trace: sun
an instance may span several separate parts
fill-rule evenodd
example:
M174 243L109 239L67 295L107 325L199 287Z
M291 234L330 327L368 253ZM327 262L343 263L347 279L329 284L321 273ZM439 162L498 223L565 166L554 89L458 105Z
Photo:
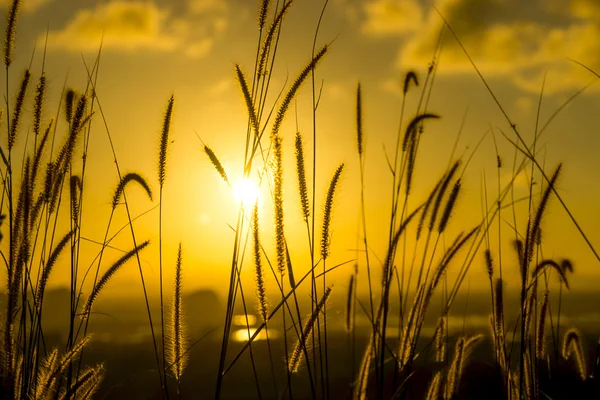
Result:
M232 185L232 189L234 197L237 201L242 203L245 208L250 208L254 206L257 202L260 202L261 198L260 189L256 182L248 178L244 178L239 180Z

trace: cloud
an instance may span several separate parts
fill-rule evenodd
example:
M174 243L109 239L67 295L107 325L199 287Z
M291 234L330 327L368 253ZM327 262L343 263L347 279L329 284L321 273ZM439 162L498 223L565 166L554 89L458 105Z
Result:
M60 30L49 32L48 47L77 52L86 51L96 51L102 43L104 49L125 52L140 51L171 52L177 51L191 58L205 57L211 50L216 35L226 30L228 21L217 11L224 10L223 1L195 0L188 4L190 9L196 10L199 14L192 17L176 18L169 9L160 8L153 2L114 0L107 3L98 4L92 9L80 9L69 22Z
M27 12L31 12L36 10L37 9L41 6L53 0L26 0L21 3L21 9ZM14 0L0 0L0 6L4 7L4 6L8 7L13 1Z
M577 0L572 2L542 1L522 2L518 0L501 0L490 2L482 2L478 0L442 0L437 2L436 6L455 32L477 66L485 76L506 76L516 85L527 91L539 92L540 78L547 71L546 91L550 93L578 88L586 84L591 77L590 73L568 59L576 60L595 70L600 72L600 4L595 0ZM431 10L416 34L409 34L398 53L396 65L402 70L426 67L432 60L444 23L435 10ZM473 67L454 37L446 29L443 35L439 74L454 74L473 73Z
M191 12L200 14L201 13L211 12L218 11L225 11L228 7L228 3L224 0L189 0L188 7Z
M197 42L189 44L185 50L185 54L190 58L196 59L201 58L205 56L209 53L212 48L213 44L213 40L209 38L205 38Z
M138 2L115 1L108 3L100 4L93 10L86 9L79 11L63 30L50 32L48 42L50 46L76 51L97 50L102 40L104 48L125 50L148 49L167 51L173 50L179 46L181 39L175 31L185 29L185 26L175 24L175 27L168 27L166 23L168 12L160 10L154 4Z
M365 20L361 27L362 32L371 36L384 36L400 34L417 30L422 24L423 13L421 7L416 0L371 0L363 5L363 11L365 15Z

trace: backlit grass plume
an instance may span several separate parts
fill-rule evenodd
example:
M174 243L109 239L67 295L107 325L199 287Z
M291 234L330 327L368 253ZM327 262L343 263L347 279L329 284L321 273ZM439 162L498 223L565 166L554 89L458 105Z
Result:
M142 176L137 173L128 173L122 177L117 187L113 196L112 205L113 208L116 208L118 204L119 204L125 188L130 182L136 182L143 188L150 200L152 200L152 192L149 186L146 181Z
M268 30L264 40L262 44L259 56L259 61L256 69L258 78L259 77L266 73L266 67L268 55L270 52L273 41L279 28L284 16L292 5L295 0L291 0L286 2L276 16L274 20ZM263 10L261 8L261 16Z
M68 124L72 122L74 106L76 98L76 94L74 90L72 89L68 89L65 95L65 108L64 106L65 114L65 118Z
M20 121L24 103L31 76L29 69L26 69L17 95L13 111L12 121L11 119L9 134L8 139L8 150L10 151L13 147L15 143Z
M266 22L266 18L268 13L269 4L270 0L262 0L260 4L258 23L259 28L261 31L264 27Z
M537 327L535 340L535 344L536 358L539 360L543 360L545 353L545 339L546 317L549 300L549 294L547 290L544 294L544 298L539 312L539 317Z
M272 129L272 136L277 135L287 111L297 92L311 71L315 68L319 61L323 58L329 48L325 45L313 58L303 70L287 92L275 117Z
M406 73L403 85L403 95L406 95L410 87L410 83L413 82L415 86L419 86L418 79L418 78L415 72L411 70Z
M451 215L456 203L461 186L461 179L459 178L455 183L447 201L438 226L438 233L442 234L447 226Z
M19 0L13 0L10 5L8 10L7 17L7 22L5 35L4 48L4 58L5 66L8 68L12 62L13 58L15 38L16 34L16 25L18 17L21 1Z
M58 398L59 400L80 399L91 399L95 393L104 376L104 369L102 365L92 367L88 367L80 373L77 379L67 390L63 390Z
M581 336L578 330L574 328L567 330L564 336L563 344L562 349L562 356L568 360L572 355L575 360L576 365L578 369L579 374L582 380L586 380L587 377L585 361L584 361L582 345L581 340Z
M538 233L540 231L542 219L551 194L554 189L562 168L562 164L559 164L551 177L539 203L533 220L527 232L525 247L522 263L526 266L532 259Z
M39 384L40 389L39 392L40 394L37 398L43 399L50 398L58 391L62 382L62 376L77 358L85 347L88 345L91 340L91 335L88 335L66 352L58 362L58 357L53 357L51 367L45 375L44 373L43 380Z
M569 285L568 281L566 277L566 272L564 268L555 261L551 259L546 259L548 260L543 260L537 265L532 274L533 278L535 279L548 268L552 268L556 271L558 276L561 283L564 284L567 289L569 289ZM571 265L570 260L568 265Z
M171 126L173 112L174 102L174 96L172 95L169 100L167 106L163 122L162 133L161 131L160 142L159 156L158 167L158 178L160 186L163 186L166 174L166 162L169 139L169 135Z
M273 136L274 160L273 180L274 184L274 218L275 230L276 252L276 262L279 273L283 276L286 269L286 254L284 230L284 218L283 195L283 164L282 143L282 139L280 135Z
M229 182L227 174L223 166L214 152L211 148L206 145L204 145L204 152L208 155L209 159L219 174L228 185L230 183Z
M311 341L307 340L310 336L317 320L318 315L324 310L327 301L332 291L332 287L328 287L315 307L315 308L302 330L301 335L289 357L288 370L293 373L298 372L303 352L302 350L305 345Z
M445 176L441 183L438 191L436 196L432 211L429 224L429 229L431 232L434 228L438 213L442 203L443 198L449 186L450 182L457 171L461 163L459 160L454 163L449 171Z
M333 203L335 192L339 182L341 174L344 168L344 164L341 164L336 170L331 180L327 194L325 203L322 229L321 248L321 256L324 260L328 257L330 249L331 234L330 230L333 208Z
M255 269L256 292L258 303L258 312L264 322L266 323L268 318L268 304L266 291L264 271L261 258L261 248L259 230L259 223L258 202L253 209L252 227L253 243L253 254Z
M88 318L92 307L97 297L100 292L106 285L110 279L122 266L139 252L145 248L151 242L145 241L127 253L114 263L104 274L98 281L93 289L84 306L82 311L82 315L86 318Z
M244 99L246 106L250 119L255 137L258 138L259 134L259 123L254 103L246 78L239 65L237 63L235 66L236 74Z
M187 352L187 341L183 319L182 302L182 246L180 242L178 249L175 273L174 292L171 311L171 320L169 326L167 353L167 360L169 367L179 384L183 372L187 364L188 359Z
M301 133L297 131L295 138L296 173L297 173L298 184L302 213L304 221L308 221L310 214L308 194L305 167L305 162L303 144Z
M455 398L458 392L460 385L460 381L464 371L464 367L469 356L473 346L484 336L480 335L476 335L469 338L461 337L457 341L455 349L454 357L449 370L446 384L445 399L447 400Z
M41 308L44 294L47 283L53 268L59 256L67 244L69 243L74 231L70 231L61 239L50 254L46 263L43 268L36 292L36 302L37 308Z
M34 135L37 137L40 133L41 122L42 116L42 111L46 86L46 78L44 73L42 71L36 90L35 101L34 105L33 116L34 116L33 125Z

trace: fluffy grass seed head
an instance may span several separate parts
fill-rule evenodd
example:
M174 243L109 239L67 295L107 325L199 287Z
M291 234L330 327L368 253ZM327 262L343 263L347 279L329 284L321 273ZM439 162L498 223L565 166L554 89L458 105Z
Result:
M574 328L567 330L564 336L562 351L562 355L565 359L569 359L572 355L574 357L578 370L580 376L584 381L587 378L585 361L584 361L582 345L581 340L581 336L578 330Z
M171 127L174 103L174 95L172 95L168 101L163 123L160 139L159 160L158 165L158 178L161 188L164 184L166 173L166 164L167 154L169 139L169 135Z
M204 151L219 174L228 185L230 183L229 182L227 174L223 166L218 158L212 149L206 145L204 145Z
M113 264L98 281L89 296L82 310L82 315L84 318L88 318L94 303L101 290L103 289L110 279L122 266L139 252L149 245L150 241L145 241L124 255Z
M297 131L295 138L295 145L296 167L301 206L302 213L304 221L308 221L310 213L307 184L305 168L305 162L303 144L302 135Z
M413 82L415 86L419 86L418 79L418 78L415 72L411 70L406 73L403 85L403 95L406 95L410 87L410 83Z
M169 326L167 354L167 359L169 363L169 368L179 383L188 361L187 350L187 337L183 318L182 301L182 246L180 242L178 249L175 272L174 291L171 312L171 320Z
M152 192L146 180L142 176L137 173L128 173L122 177L117 187L113 196L112 205L112 209L116 208L119 203L124 192L126 186L131 182L136 182L143 188L150 200L152 200Z
M274 215L275 229L276 251L276 258L278 270L282 277L286 269L286 250L284 230L283 181L283 160L282 139L280 135L273 136L274 160L274 169L273 173L274 185Z
M4 48L4 61L7 68L11 65L13 58L15 42L16 32L16 25L18 17L21 1L19 0L13 0L10 5L8 10L7 17L7 22L5 35Z
M8 150L10 151L13 147L15 143L24 104L26 94L29 84L31 76L29 69L26 69L16 98L13 114L8 137Z
M332 291L332 287L327 287L323 295L317 304L313 312L302 329L301 335L294 348L288 360L288 370L292 373L298 372L300 365L303 351L309 340L308 340L316 323L318 315L324 310L327 301Z
M260 4L258 20L258 24L260 31L264 28L266 21L266 20L268 13L269 4L270 0L262 0Z
M330 183L326 198L324 212L321 243L321 257L325 260L329 255L330 249L331 235L330 228L332 216L334 195L340 179L341 174L344 168L343 162L336 170Z
M535 342L536 358L539 360L543 360L545 355L545 338L546 316L549 299L549 292L545 290L543 302L540 309L538 322L537 326Z
M266 290L264 269L262 264L261 253L261 247L259 229L259 220L258 203L256 203L253 209L252 225L253 247L253 256L255 268L256 291L258 312L264 322L266 323L268 318L268 303Z
M68 89L65 95L65 118L67 122L67 123L71 123L73 116L74 107L76 98L76 92L72 89Z
M324 56L328 49L327 45L321 49L305 67L301 72L297 79L294 82L286 94L276 114L272 129L271 135L273 136L277 135L287 111L302 84L306 79L311 71L315 68L318 63Z

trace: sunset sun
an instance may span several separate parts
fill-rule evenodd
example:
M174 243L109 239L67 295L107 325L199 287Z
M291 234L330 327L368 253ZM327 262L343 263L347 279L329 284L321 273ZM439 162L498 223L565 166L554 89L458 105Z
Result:
M253 207L256 202L260 202L261 198L260 189L256 182L249 178L242 178L237 181L232 185L232 189L235 200L239 202L246 208Z

